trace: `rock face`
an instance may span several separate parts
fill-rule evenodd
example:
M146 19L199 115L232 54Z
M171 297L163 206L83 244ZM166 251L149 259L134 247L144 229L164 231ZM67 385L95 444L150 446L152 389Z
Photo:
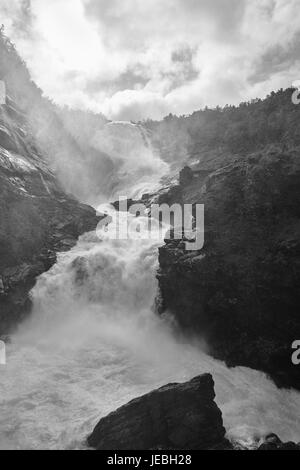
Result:
M13 101L8 97L5 105L0 107L0 335L9 332L10 328L26 314L30 308L30 300L28 294L35 282L37 276L52 266L56 260L56 252L70 249L76 242L78 236L87 231L94 229L98 220L95 211L91 207L81 204L61 189L55 177L49 169L38 150L25 114L21 111Z
M159 257L160 268L158 274L160 290L159 311L171 311L182 328L205 336L214 356L224 360L230 365L242 365L263 370L270 374L279 385L296 387L300 389L300 368L292 364L292 343L300 337L300 293L299 289L300 275L300 233L299 214L300 202L299 195L300 169L299 150L265 150L243 157L236 162L219 169L205 178L194 178L190 184L182 186L180 195L172 197L165 195L170 204L175 202L205 205L205 245L201 251L186 251L183 242L179 240L168 240L160 250Z
M213 379L210 374L204 374L182 384L175 383L164 386L132 401L107 416L102 418L88 439L88 443L91 447L101 450L112 450L175 449L179 450L208 449L226 447L225 432L223 425L221 412L214 401L215 396Z

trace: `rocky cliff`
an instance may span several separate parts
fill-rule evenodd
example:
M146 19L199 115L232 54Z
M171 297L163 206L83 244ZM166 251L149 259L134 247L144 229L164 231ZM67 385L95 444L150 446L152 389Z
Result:
M214 401L215 396L213 379L208 373L197 377L190 381L182 384L169 384L136 399L107 416L101 419L88 440L90 446L99 450L110 450L175 449L213 449L230 447L224 438L225 432L222 420L222 414Z
M6 104L0 107L0 269L0 334L7 333L13 325L25 315L30 308L30 300L28 294L34 283L37 276L52 266L56 259L56 252L71 248L75 243L79 235L94 228L98 221L94 209L80 203L62 190L55 177L45 162L38 148L26 115L22 112L11 98L7 97Z
M245 156L207 175L199 174L192 178L183 178L181 185L162 196L170 203L176 202L196 204L205 204L205 246L200 252L186 251L182 240L167 240L159 254L160 268L158 274L160 290L159 311L171 311L181 327L190 332L204 336L212 354L217 358L224 359L230 365L242 365L260 369L270 374L279 385L300 387L300 368L292 364L292 343L300 337L300 303L299 286L300 276L299 211L300 203L299 194L300 172L299 147L288 150L273 148Z

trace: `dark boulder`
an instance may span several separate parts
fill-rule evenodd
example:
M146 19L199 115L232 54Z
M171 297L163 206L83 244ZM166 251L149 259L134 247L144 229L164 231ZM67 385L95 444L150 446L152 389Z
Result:
M300 450L300 444L298 444L291 442L283 443L280 439L276 434L268 434L270 435L266 436L264 441L257 450Z
M204 374L182 384L176 383L168 384L141 397L137 398L100 420L93 432L88 438L88 443L91 447L101 450L114 450L171 449L181 450L228 448L230 444L224 439L225 433L222 418L222 413L214 401L215 396L213 380L211 374Z

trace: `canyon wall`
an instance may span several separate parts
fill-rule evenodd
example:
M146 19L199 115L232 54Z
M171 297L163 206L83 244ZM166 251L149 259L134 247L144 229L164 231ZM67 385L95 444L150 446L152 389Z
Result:
M212 354L230 365L242 365L260 369L270 374L279 385L300 387L300 370L292 362L292 343L300 337L299 296L300 267L299 258L300 250L299 237L300 233L299 206L300 161L298 148L286 150L273 148L239 157L236 161L207 175L197 174L162 197L170 203L205 204L205 244L201 251L186 251L183 241L169 239L160 250L159 257L160 268L158 274L160 290L159 307L160 312L169 311L174 315L180 326L191 333L204 337Z

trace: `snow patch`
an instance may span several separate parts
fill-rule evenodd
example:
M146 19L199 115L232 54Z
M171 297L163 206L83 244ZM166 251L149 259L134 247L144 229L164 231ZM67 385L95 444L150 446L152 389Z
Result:
M2 167L4 169L11 172L15 172L29 174L27 173L37 172L37 168L29 162L23 157L19 155L9 151L3 148L0 148L0 168Z

